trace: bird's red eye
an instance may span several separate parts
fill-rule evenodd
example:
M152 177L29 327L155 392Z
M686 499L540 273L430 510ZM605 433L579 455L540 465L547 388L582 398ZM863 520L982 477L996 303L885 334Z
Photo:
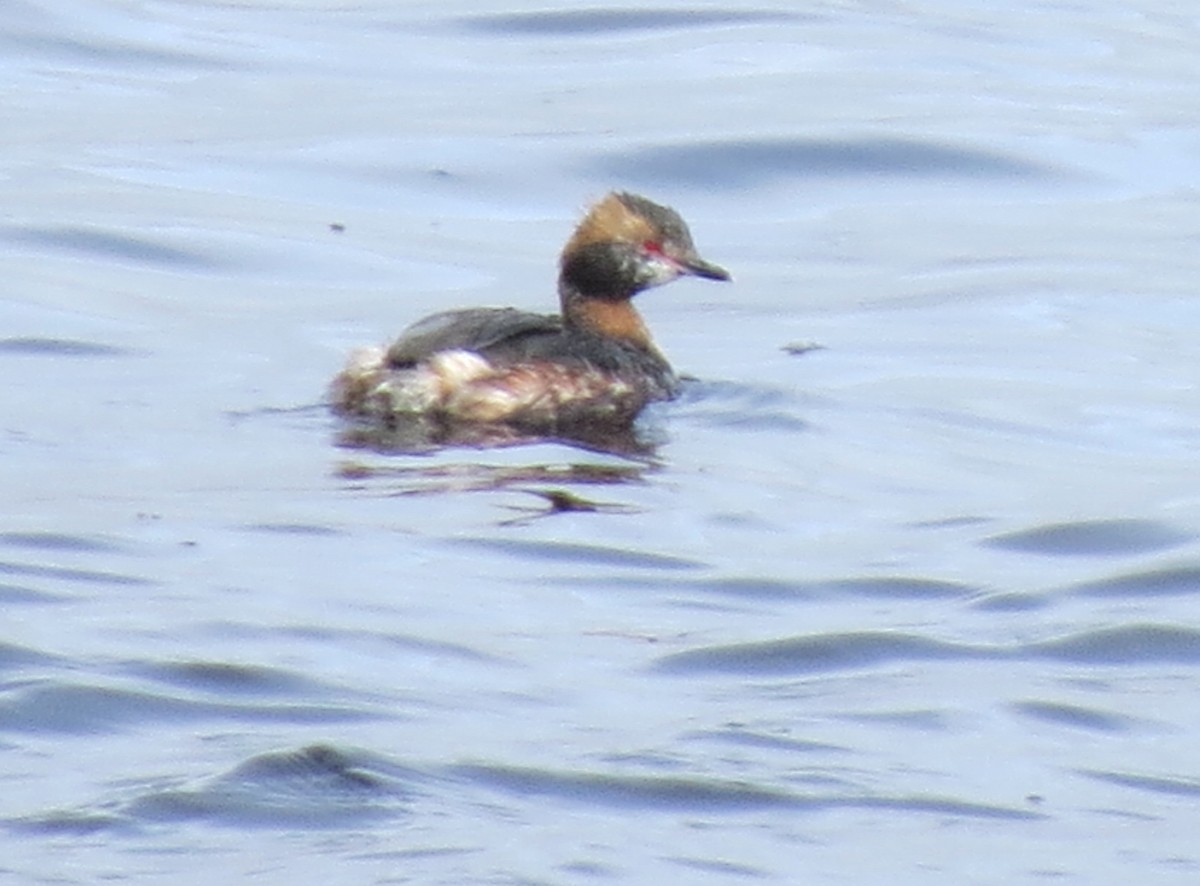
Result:
M648 240L643 243L643 250L649 254L662 256L664 252L661 242L653 240Z

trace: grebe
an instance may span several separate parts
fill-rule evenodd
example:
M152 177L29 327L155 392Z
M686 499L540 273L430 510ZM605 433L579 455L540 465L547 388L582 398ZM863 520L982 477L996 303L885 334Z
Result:
M679 381L631 301L637 293L685 275L729 281L729 272L699 257L685 222L676 211L634 194L614 192L592 206L562 251L558 284L561 315L542 315L509 308L478 308L437 313L409 326L390 347L358 350L332 384L333 407L342 413L393 422L415 416L450 423L500 423L528 429L552 429L584 424L612 426L630 423L647 403L675 397Z

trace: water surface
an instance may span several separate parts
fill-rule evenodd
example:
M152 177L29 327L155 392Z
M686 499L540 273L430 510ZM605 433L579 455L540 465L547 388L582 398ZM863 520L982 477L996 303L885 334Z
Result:
M854 883L1195 882L1200 692L1200 488L1196 480L1200 233L1199 19L1182 4L1011 5L995 10L944 3L597 6L472 4L113 3L11 3L0 31L5 137L0 183L2 478L0 685L0 870L16 883L236 880L379 883ZM661 346L690 381L680 401L653 409L625 446L562 443L398 453L351 435L322 406L323 391L351 347L379 342L427 312L483 303L551 310L556 253L585 204L617 186L678 207L705 255L734 271L729 287L682 281L640 302Z

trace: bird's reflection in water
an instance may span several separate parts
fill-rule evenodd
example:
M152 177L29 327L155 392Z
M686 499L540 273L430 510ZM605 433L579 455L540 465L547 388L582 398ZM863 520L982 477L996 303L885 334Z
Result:
M454 449L493 450L552 443L588 453L619 457L620 461L609 463L564 461L552 463L494 464L467 461L437 464L349 461L338 466L337 474L357 489L369 489L377 495L407 496L470 492L519 491L538 499L537 506L507 506L519 514L498 524L516 527L540 518L569 513L633 513L639 509L623 503L594 501L569 488L581 486L621 486L640 483L657 468L655 430L641 423L616 427L590 426L560 430L553 435L534 434L503 424L450 424L416 418L400 422L355 424L342 428L336 441L341 448L377 454L429 456Z
M343 427L335 441L341 448L369 450L383 454L426 454L452 448L490 449L546 443L558 443L584 450L642 460L653 460L662 437L661 432L647 422L605 424L584 421L549 432L534 431L503 423L452 422L418 415L392 418L386 422L370 419L355 421Z

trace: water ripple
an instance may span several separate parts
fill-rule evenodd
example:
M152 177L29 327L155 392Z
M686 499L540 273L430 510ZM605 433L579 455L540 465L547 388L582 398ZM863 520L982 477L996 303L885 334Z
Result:
M735 746L781 751L790 753L833 752L844 752L849 750L847 747L814 740L795 738L783 735L772 735L738 727L728 727L723 729L690 733L683 735L684 740L712 741Z
M19 585L0 583L0 603L15 604L52 604L68 602L71 598L67 595L55 594Z
M607 176L641 182L669 182L706 187L745 188L779 179L805 179L838 177L910 179L914 177L997 178L1023 179L1050 178L1063 172L1025 159L987 150L901 138L864 137L853 139L762 138L725 140L629 148L599 156L590 163Z
M1189 565L1163 568L1117 576L1107 579L1076 584L1069 589L1071 593L1083 596L1140 598L1145 597L1188 595L1200 592L1200 566Z
M764 809L820 810L846 808L895 810L967 817L1023 819L1037 819L1045 816L1029 811L950 798L925 796L809 795L761 787L743 782L722 781L704 778L632 776L579 772L557 772L541 769L488 764L462 764L452 768L454 773L475 783L525 797L545 796L597 805L652 810L657 809L698 812L733 812Z
M563 773L541 769L491 764L461 764L452 768L452 773L477 784L521 795L552 796L562 799L578 799L594 804L634 807L703 810L755 809L799 805L800 798L781 791L740 783L681 777L625 776L591 773Z
M265 628L232 621L215 621L204 625L203 632L215 637L239 637L249 641L261 641L284 638L312 641L345 649L358 644L383 644L393 656L397 650L425 657L433 656L451 658L467 662L483 663L492 668L511 665L510 661L485 651L449 641L387 631L348 629L309 625Z
M55 661L53 657L42 652L27 647L0 641L0 670L23 668L32 664L43 664Z
M924 578L899 576L878 578L874 577L852 578L825 582L822 586L835 593L877 598L938 599L966 598L978 593L979 588L956 582Z
M189 699L124 688L45 681L38 681L8 687L0 693L0 731L17 732L82 734L119 731L131 725L150 722L181 722L193 720L224 719L246 723L277 722L301 724L332 722L351 722L382 716L376 712L335 704L245 704Z
M202 819L233 825L301 827L346 826L365 819L398 814L409 793L400 779L375 756L324 745L316 745L290 751L268 753L250 759L230 772L192 788L171 789L146 793L129 805L127 811L135 817L158 822L182 819Z
M276 696L297 693L329 695L329 690L314 681L284 670L262 666L206 661L185 661L181 662L133 663L126 670L130 673L180 688L216 693L221 696L234 695Z
M127 586L147 586L158 585L155 581L139 577L101 571L35 564L16 563L8 561L0 561L0 574L14 574L56 579L73 582L122 585Z
M452 540L452 544L489 550L532 561L549 561L579 563L590 566L602 565L667 570L686 570L703 568L705 564L699 561L675 556L620 548L583 544L516 540L512 539L499 540L487 538L463 538Z
M0 545L29 549L94 553L107 553L120 551L121 547L112 542L98 539L93 537L51 532L38 531L34 532L0 532Z
M1200 662L1200 631L1172 626L1142 624L1094 630L1050 641L1030 644L1026 648L1032 655L1073 663L1106 664L1112 665L1134 663L1181 663L1190 664Z
M137 350L101 343L75 340L34 337L0 338L0 355L25 355L59 357L125 357L141 355Z
M695 422L707 427L736 428L741 432L757 430L793 432L806 432L812 429L811 423L803 417L816 398L795 391L758 383L753 384L722 381L702 381L685 377L680 397L673 406L674 415L681 421Z
M189 786L145 786L130 799L105 801L94 808L56 810L7 822L12 829L25 832L82 834L131 828L140 823L160 823L198 819L229 826L278 827L334 827L357 826L365 819L394 816L403 812L419 775L368 753L325 745L316 745L255 756L226 773Z
M572 585L610 587L621 585L635 587L694 591L701 594L751 600L787 601L806 602L852 597L887 599L974 599L983 589L967 584L943 580L904 576L875 577L869 576L813 581L733 575L707 578L671 580L656 576L640 581L625 576L618 581L611 576L589 576L567 579Z
M5 55L10 57L30 55L43 56L54 61L59 65L84 65L108 68L116 65L122 70L137 66L158 74L171 70L228 70L231 63L224 59L211 58L184 51L178 46L162 49L137 44L123 38L110 38L97 35L84 40L63 35L72 24L63 21L59 26L61 30L48 37L33 33L0 33L0 46L6 47Z
M585 36L635 31L706 27L714 25L733 25L808 20L815 17L790 13L709 9L593 8L573 10L494 14L468 17L458 20L469 30L506 35L529 35L557 37Z
M654 663L655 670L673 673L793 674L859 669L889 662L912 662L938 660L1049 659L1070 663L1117 665L1135 663L1151 664L1200 662L1200 630L1150 624L1124 626L1083 632L1056 639L1009 646L972 645L946 642L909 634L882 631L823 634L757 642L704 647L663 656Z
M725 860L677 856L666 856L665 860L672 862L682 867L709 875L751 877L766 879L772 875L766 868L730 862Z
M1133 722L1130 718L1091 708L1061 703L1032 700L1013 703L1012 708L1021 715L1044 722L1097 732L1116 733L1129 732Z
M994 651L958 644L946 643L915 636L888 632L854 632L816 635L755 643L746 643L702 648L668 655L659 659L655 668L663 671L681 673L719 672L753 674L786 674L851 669L891 661L966 659L996 656Z
M0 232L0 237L11 242L49 248L56 251L144 264L191 269L210 269L220 265L217 261L195 250L177 248L143 237L92 228L62 226L50 228L10 228Z
M1079 769L1080 774L1097 780L1150 793L1195 798L1200 798L1200 781L1194 778L1151 776L1111 771Z
M1048 524L1024 530L991 536L981 542L986 546L1021 552L1057 556L1112 556L1154 552L1179 546L1193 540L1195 536L1156 521L1137 519L1110 519Z

